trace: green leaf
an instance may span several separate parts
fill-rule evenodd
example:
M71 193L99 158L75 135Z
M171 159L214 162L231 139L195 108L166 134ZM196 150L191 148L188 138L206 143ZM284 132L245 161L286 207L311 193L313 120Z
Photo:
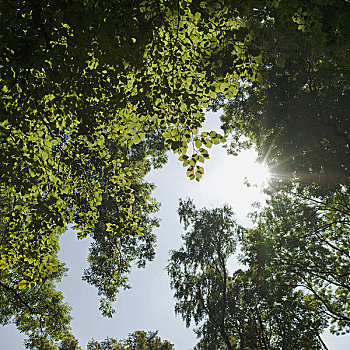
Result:
M198 137L196 138L195 139L195 145L198 149L199 148L202 146L202 142Z
M206 139L205 142L205 146L209 148L211 148L213 143L212 142L210 139Z
M194 16L194 20L197 21L201 18L201 13L200 12L196 12Z

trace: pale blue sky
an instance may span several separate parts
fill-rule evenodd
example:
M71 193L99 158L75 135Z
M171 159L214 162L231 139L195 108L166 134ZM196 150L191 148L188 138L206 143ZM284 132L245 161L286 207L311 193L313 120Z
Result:
M153 171L147 178L158 186L153 195L163 204L157 216L162 218L161 226L156 231L158 238L156 259L141 270L135 269L129 278L132 289L121 292L115 305L116 313L112 320L101 317L98 308L98 298L95 288L80 280L85 265L90 240L77 241L74 233L70 230L63 234L60 241L61 246L60 259L64 261L69 268L68 276L59 287L63 292L67 302L72 306L72 314L74 318L72 325L73 333L78 339L82 348L86 349L87 342L93 338L100 341L108 337L123 338L135 330L159 330L159 335L173 343L176 350L189 350L195 345L196 339L192 330L186 328L180 317L174 315L174 302L165 270L169 250L178 248L181 244L182 227L179 223L177 212L178 198L192 197L196 205L210 207L221 206L225 202L229 203L236 212L237 220L244 225L249 225L250 221L246 218L251 202L257 198L258 190L246 187L242 184L244 176L258 172L252 163L255 154L251 151L244 153L237 158L228 157L222 147L214 146L210 151L211 159L205 163L205 175L199 184L185 177L185 170L175 156L170 156L169 162L162 169ZM23 341L24 337L12 326L0 327L0 350L24 350ZM350 337L337 337L325 335L324 339L330 350L348 350L350 346ZM207 129L218 129L218 116L212 113L207 113Z

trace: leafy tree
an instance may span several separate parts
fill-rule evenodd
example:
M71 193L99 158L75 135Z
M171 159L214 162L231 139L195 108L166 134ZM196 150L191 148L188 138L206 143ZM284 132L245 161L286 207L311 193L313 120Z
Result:
M150 214L156 211L159 205L149 196L153 186L142 179L144 175L149 169L151 165L149 161L145 160L147 145L141 144L145 149L133 147L132 153L124 156L129 165L133 167L135 176L130 189L136 201L134 205L112 196L115 190L113 183L105 172L94 173L102 187L102 201L98 208L99 218L94 229L90 234L94 238L88 259L90 266L85 272L83 277L90 283L97 286L99 293L102 297L101 302L101 312L109 317L113 312L109 303L114 301L119 288L127 288L127 274L133 261L137 262L138 266L144 266L147 260L152 260L154 256L155 237L152 231L153 227L158 225L158 220L150 218ZM16 277L11 280L18 282L12 287L21 289L26 287L30 277L26 271L31 260L24 264L19 262L11 272L20 271L23 278L18 281ZM6 240L8 223L5 215L14 208L8 200L7 209L4 213L4 222L1 245L3 249L11 249L11 241ZM48 271L55 268L57 261L56 254L58 247L57 241L60 232L56 229L58 233L53 237L57 240L55 244L56 253L49 258L42 257L42 263ZM123 206L129 208L130 214L142 221L139 225L142 235L135 232L136 221L131 225L127 223L122 226L125 219L125 213ZM76 216L78 222L80 212L85 213L92 209L86 198L79 198L80 207ZM34 249L36 234L25 238L29 241L28 249ZM32 221L36 227L40 228L40 217L33 216ZM71 195L78 197L78 192ZM120 254L122 248L124 254ZM46 272L47 277L51 276Z
M154 250L156 238L152 230L159 225L159 220L149 215L158 210L159 205L151 196L154 185L143 180L144 175L150 170L152 163L147 160L147 153L155 153L151 143L142 142L138 145L132 147L130 151L124 150L126 154L124 165L134 169L134 174L130 187L133 197L133 202L123 202L117 193L113 193L113 181L109 180L108 175L102 176L100 181L103 189L101 203L98 208L99 216L95 226L90 235L93 239L88 256L89 267L84 272L83 277L88 283L96 286L101 297L100 309L103 315L111 317L114 311L110 304L115 300L120 288L129 288L128 277L133 261L139 267L144 267L147 261L153 260L155 254ZM128 208L131 215L135 218L135 222L129 223L124 208ZM83 210L88 211L91 207L88 203L84 203ZM163 163L161 158L157 157L155 161ZM117 151L117 145L113 145Z
M59 350L82 350L78 343L77 339L73 337L71 337L64 339L59 345Z
M269 258L260 253L260 264L250 264L247 270L237 270L231 274L228 269L228 259L233 256L238 241L244 230L236 224L230 207L197 210L191 200L180 201L178 213L186 229L190 229L183 237L185 245L176 251L172 251L168 271L177 302L175 308L176 313L181 314L188 328L193 320L197 326L196 332L200 340L195 348L200 349L322 349L322 340L319 335L326 324L318 315L318 304L303 303L304 293L300 290L294 290L293 286L289 286L281 273L270 273L265 261Z
M338 334L348 332L350 323L350 293L349 267L350 262L349 249L349 222L348 187L343 186L340 190L327 197L315 198L304 186L289 184L283 184L284 190L273 194L260 214L255 216L256 228L249 231L243 242L248 264L259 265L258 255L269 254L270 258L267 265L272 274L283 275L288 285L300 288L305 292L305 303L319 303L320 314L328 322L334 324L330 330Z
M306 183L312 183L320 185L314 190L332 192L339 183L349 184L349 146L350 142L349 117L349 87L350 83L349 64L350 33L349 31L350 5L348 1L330 1L277 1L271 6L265 6L265 2L257 2L255 15L250 16L250 11L245 12L250 23L245 44L252 49L261 52L262 58L258 68L261 79L250 84L242 82L237 95L224 106L223 128L234 137L230 150L233 154L243 147L255 144L261 158L266 161L278 176L297 179ZM243 140L241 136L249 138Z
M56 253L44 262L48 267L49 272L41 281L30 288L26 288L26 283L27 279L26 270L29 263L23 262L18 265L16 269L4 270L0 270L0 325L15 324L18 330L29 336L24 343L28 349L38 349L43 350L56 349L55 344L63 338L69 336L70 332L69 324L71 320L70 311L70 307L63 301L63 294L55 289L55 284L61 280L67 270L63 263L59 262L56 256L58 249L58 245L55 245ZM12 210L12 206L8 198L0 197L0 227L1 247L6 246L6 236L5 232L7 225L6 214ZM58 236L60 232L55 233Z
M135 349L140 350L146 350L150 349L155 350L170 350L174 349L173 345L166 340L162 342L161 338L157 335L157 331L155 332L136 331L132 333L127 338L123 340L119 340L111 338L107 338L105 341L99 342L93 340L89 342L87 346L87 350L131 350Z
M62 264L58 263L53 271L39 284L28 289L16 288L16 284L26 277L17 271L0 271L0 302L1 306L0 315L0 323L3 325L14 324L20 332L24 333L29 336L25 341L26 348L36 350L45 350L58 349L54 344L70 334L70 329L69 324L71 319L70 314L70 308L67 304L63 302L63 295L55 289L55 283L60 281L66 270Z

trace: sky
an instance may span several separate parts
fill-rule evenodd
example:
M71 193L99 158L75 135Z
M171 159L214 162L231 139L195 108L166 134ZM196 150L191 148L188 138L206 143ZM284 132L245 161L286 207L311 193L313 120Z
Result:
M245 176L252 182L260 182L262 168L253 163L257 154L252 150L243 152L238 157L228 156L222 146L214 146L210 151L210 159L204 163L205 173L200 182L190 181L186 176L186 171L175 155L170 155L168 163L161 169L154 170L147 176L147 180L155 183L157 187L153 195L161 204L161 209L156 216L162 219L160 227L156 229L157 241L156 258L143 269L133 269L130 278L131 290L121 291L115 304L116 313L112 319L103 318L98 310L99 300L96 289L80 279L84 269L87 265L86 259L90 242L88 238L78 241L74 232L70 229L62 235L60 242L61 250L58 257L69 267L68 275L58 286L72 308L73 320L71 324L73 333L84 350L90 339L101 341L108 337L123 339L136 330L158 330L161 338L174 344L176 350L189 350L198 342L191 328L187 329L180 316L175 316L173 294L169 286L169 279L165 270L170 249L179 249L182 243L181 236L184 232L177 215L178 198L192 197L196 206L212 208L228 203L236 213L237 222L245 226L252 225L246 214L251 210L251 203L257 200L264 201L258 188L248 188L243 184ZM19 333L14 326L0 327L0 350L24 350L23 341L26 337ZM327 333L322 337L330 350L349 350L350 336L332 336ZM205 130L218 130L218 114L208 113ZM231 269L237 264L233 260Z

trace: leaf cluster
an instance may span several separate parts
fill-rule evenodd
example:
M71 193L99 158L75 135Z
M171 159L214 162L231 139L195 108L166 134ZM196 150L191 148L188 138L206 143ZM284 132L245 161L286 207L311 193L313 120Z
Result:
M93 340L89 342L87 346L87 350L134 350L132 349L145 350L151 349L158 350L170 350L174 349L173 345L166 340L162 342L161 338L157 335L157 331L154 332L136 331L129 334L128 338L121 340L110 338L108 338L102 342L98 342Z

